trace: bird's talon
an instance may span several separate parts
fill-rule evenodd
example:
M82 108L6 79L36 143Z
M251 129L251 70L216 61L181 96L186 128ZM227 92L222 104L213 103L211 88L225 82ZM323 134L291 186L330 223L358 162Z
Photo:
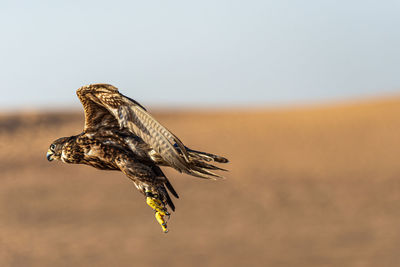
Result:
M169 220L170 216L170 214L167 210L163 203L162 204L161 200L155 198L154 195L146 194L147 195L146 199L146 203L155 211L155 217L157 221L160 225L165 233L168 232L167 227L167 221L166 221L164 216L168 216L167 220Z
M158 212L157 211L155 215L156 219L162 228L163 231L165 232L169 231L167 229L167 223L164 219L164 216Z
M165 211L165 208L161 202L157 199L153 198L155 197L148 197L150 196L146 197L146 202L151 208L157 212L159 212L165 214L164 209Z

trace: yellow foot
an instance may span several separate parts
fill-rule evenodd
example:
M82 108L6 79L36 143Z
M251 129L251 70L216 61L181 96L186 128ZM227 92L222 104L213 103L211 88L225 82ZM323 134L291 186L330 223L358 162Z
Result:
M165 218L165 216L169 216L170 215L166 208L165 208L163 203L158 199L156 195L154 195L150 192L146 192L146 202L155 212L155 217L158 222L162 228L163 232L166 233L168 232L167 228L167 224Z
M166 215L166 211L161 201L158 199L151 196L147 196L146 201L146 202L151 208L157 212L158 212L162 215Z
M162 229L164 233L168 233L167 226L167 224L164 218L164 215L161 215L160 212L156 212L155 215L155 217L158 222L162 228Z

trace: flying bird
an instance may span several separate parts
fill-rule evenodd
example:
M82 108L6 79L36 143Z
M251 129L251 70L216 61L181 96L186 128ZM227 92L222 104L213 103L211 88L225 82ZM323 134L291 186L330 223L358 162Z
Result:
M228 159L214 154L193 150L185 146L181 140L149 114L144 107L134 100L120 93L116 87L108 84L93 84L79 88L76 92L84 108L85 120L84 128L82 133L68 137L63 137L56 140L48 147L47 156L48 161L59 160L65 163L89 165L102 170L115 170L123 172L134 184L139 191L145 196L146 202L155 212L155 217L165 233L167 232L167 220L170 216L169 208L175 212L175 207L170 197L169 192L176 198L180 198L159 166L167 166L196 177L215 180L223 177L213 172L219 170L226 171L209 163L214 162L227 163Z

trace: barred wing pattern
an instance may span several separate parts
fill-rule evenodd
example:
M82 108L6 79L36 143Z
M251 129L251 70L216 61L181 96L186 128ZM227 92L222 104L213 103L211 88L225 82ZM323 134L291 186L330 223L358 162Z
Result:
M85 130L94 129L105 126L116 126L127 129L139 137L159 154L167 164L181 172L184 172L199 177L213 179L220 176L194 164L191 160L190 152L176 136L162 125L147 112L144 107L135 101L121 94L116 87L106 84L94 84L79 88L76 93L84 107L85 113Z

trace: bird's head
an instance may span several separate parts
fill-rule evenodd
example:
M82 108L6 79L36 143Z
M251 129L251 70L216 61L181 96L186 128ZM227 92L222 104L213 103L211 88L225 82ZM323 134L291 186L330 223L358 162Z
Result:
M70 137L63 137L56 140L50 145L46 156L48 161L56 160L60 160L61 158L64 145L66 144L69 138Z

